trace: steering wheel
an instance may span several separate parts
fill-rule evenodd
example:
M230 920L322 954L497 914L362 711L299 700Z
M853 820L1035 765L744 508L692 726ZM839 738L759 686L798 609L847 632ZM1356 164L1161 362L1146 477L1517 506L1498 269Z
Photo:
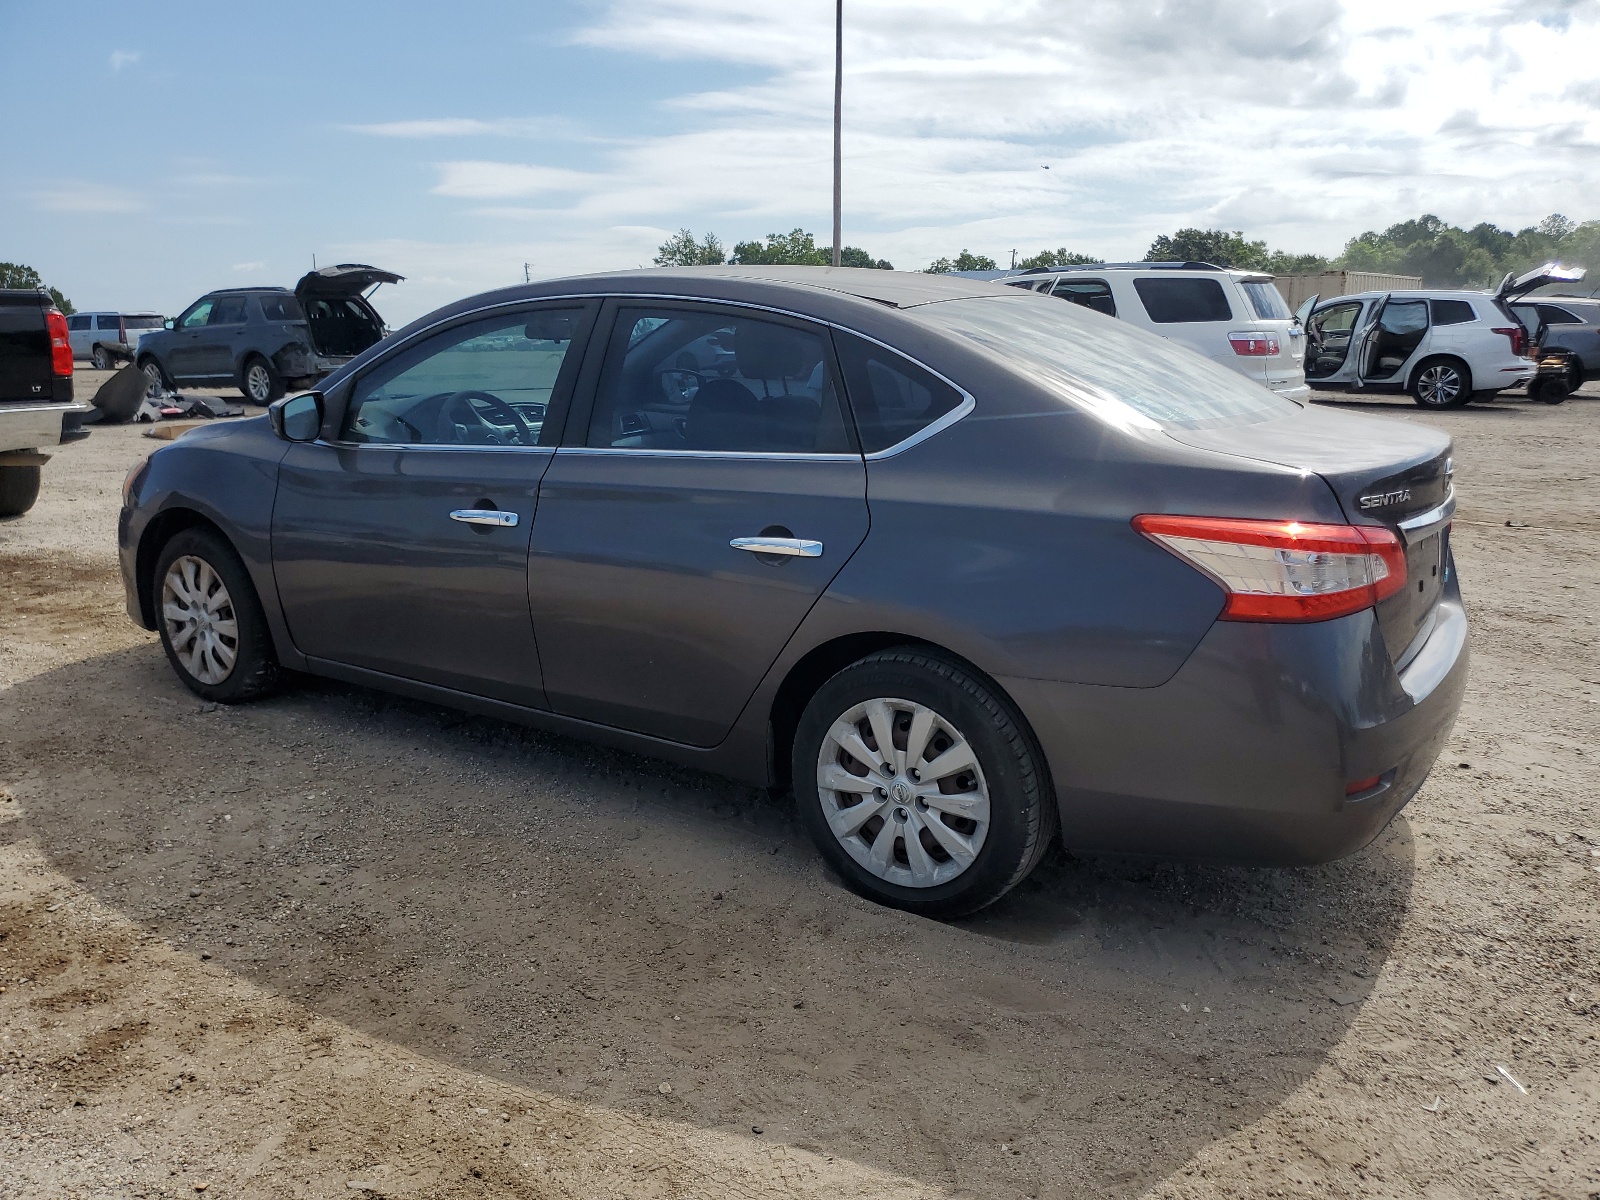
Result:
M537 445L537 436L521 415L501 398L482 390L469 389L453 392L444 401L440 408L441 416L449 417L454 407L463 406L476 424L498 439L500 431L484 419L469 401L481 401L497 416L503 417L514 429L522 445L530 447Z

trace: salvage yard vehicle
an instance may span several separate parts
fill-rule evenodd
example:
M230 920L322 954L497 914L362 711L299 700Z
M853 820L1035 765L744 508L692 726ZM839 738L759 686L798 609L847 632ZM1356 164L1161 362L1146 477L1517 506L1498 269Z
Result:
M1549 264L1514 280L1509 275L1496 292L1423 290L1366 293L1346 296L1315 306L1306 321L1309 343L1305 376L1320 389L1409 393L1420 407L1434 409L1456 408L1474 399L1488 399L1503 389L1531 384L1537 373L1529 330L1508 305L1513 298L1553 280L1582 279L1584 272Z
M1291 313L1269 274L1228 269L1201 262L1141 262L1036 268L1002 279L1007 285L1048 294L1134 324L1182 344L1288 398L1307 399L1311 394L1305 378L1302 317Z
M89 436L81 427L82 417L91 411L89 406L73 403L73 358L68 338L67 321L47 292L35 290L0 290L0 518L26 513L37 500L43 466L51 457L47 449Z
M1565 393L1575 391L1586 381L1600 378L1600 300L1585 299L1541 298L1512 304L1512 310L1532 336L1542 375L1558 370L1565 378L1555 381L1564 385ZM1530 387L1530 394L1534 394L1540 381L1536 380Z
M121 363L131 363L135 361L140 338L145 334L164 327L164 318L158 313L78 312L67 318L69 339L74 359L89 359L96 369L110 369Z
M1326 861L1366 846L1417 791L1450 732L1466 682L1469 635L1448 537L1454 506L1450 439L1434 429L1300 404L1138 328L1038 294L964 278L798 266L656 269L536 283L471 297L416 321L306 393L277 401L264 417L193 430L130 472L118 529L129 615L156 631L181 682L207 700L232 704L268 693L288 669L328 676L603 742L769 787L792 786L801 816L825 859L861 894L923 914L949 917L991 903L1031 871L1058 829L1066 847L1282 864Z
M385 329L381 318L365 297L379 285L398 282L404 277L361 264L341 264L307 273L291 292L281 287L223 289L203 296L160 331L145 335L139 346L137 362L146 375L153 393L188 385L234 384L254 404L264 405L282 396L287 388L308 388L383 338Z

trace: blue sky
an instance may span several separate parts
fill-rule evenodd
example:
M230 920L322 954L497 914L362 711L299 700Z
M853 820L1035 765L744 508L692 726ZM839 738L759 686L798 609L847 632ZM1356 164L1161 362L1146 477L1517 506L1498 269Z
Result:
M799 226L828 231L832 4L827 0L606 0L593 3L319 4L32 4L0 0L0 259L30 263L82 307L154 308L171 314L212 286L292 282L316 261L370 261L407 275L379 304L395 324L463 294L534 276L646 265L663 236L682 225L734 240ZM1188 223L1241 229L1288 249L1336 252L1348 235L1428 210L1458 222L1532 223L1550 211L1600 218L1600 2L1579 0L1473 3L1300 0L847 2L846 240L911 269L965 247L997 257L1061 245L1110 257L1139 257L1154 235Z

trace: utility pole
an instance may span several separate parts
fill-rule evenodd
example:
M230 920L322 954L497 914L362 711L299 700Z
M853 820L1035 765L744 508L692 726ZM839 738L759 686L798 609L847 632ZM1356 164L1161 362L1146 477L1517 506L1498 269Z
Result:
M842 192L841 181L842 165L841 142L842 114L842 12L843 0L836 0L836 40L833 139L833 223L832 266L841 267L842 245Z
M524 267L525 283L531 282L530 267L531 263L525 262Z
M1015 270L1017 263L1017 250L1013 248L1010 252L1011 256L1011 269Z

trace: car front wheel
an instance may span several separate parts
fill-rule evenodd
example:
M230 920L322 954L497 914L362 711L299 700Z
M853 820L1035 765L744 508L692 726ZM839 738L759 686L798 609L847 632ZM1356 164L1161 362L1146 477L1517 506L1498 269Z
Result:
M163 548L157 560L153 584L160 638L169 661L184 684L207 700L231 704L253 699L276 687L279 669L263 609L243 562L221 536L207 529L188 529L176 534Z
M1456 408L1466 403L1472 396L1471 380L1463 364L1447 359L1433 359L1423 363L1413 380L1411 392L1416 403L1424 408L1437 409Z
M1055 830L1056 812L1038 748L1009 703L965 667L938 654L911 647L875 653L840 672L821 687L806 708L796 733L792 764L794 789L802 818L822 854L853 889L871 899L929 917L957 917L990 904L1023 879L1038 864Z

